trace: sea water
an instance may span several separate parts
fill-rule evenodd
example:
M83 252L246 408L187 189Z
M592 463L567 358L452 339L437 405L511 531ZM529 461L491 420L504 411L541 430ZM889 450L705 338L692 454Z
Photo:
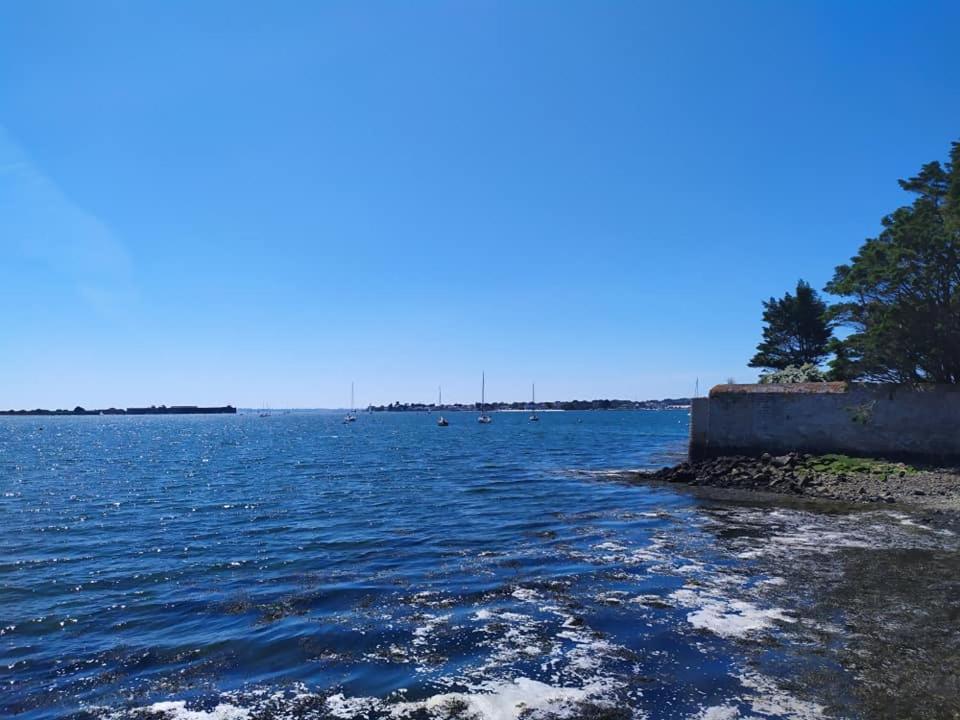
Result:
M427 413L362 414L354 424L328 413L182 417L7 418L0 428L0 715L33 718L265 719L270 718L693 718L869 716L884 697L884 650L891 636L928 654L932 673L949 673L950 643L937 645L936 621L949 630L954 605L921 600L926 586L938 598L955 589L957 541L953 533L897 509L868 512L700 499L670 487L628 484L618 471L655 469L683 457L689 414L679 411L544 413L532 424L524 413L496 413L491 425L479 425L472 413L450 413L446 429ZM917 700L904 708L950 709L956 697L947 680L931 690L914 677ZM914 614L916 627L935 625L927 641L909 626Z

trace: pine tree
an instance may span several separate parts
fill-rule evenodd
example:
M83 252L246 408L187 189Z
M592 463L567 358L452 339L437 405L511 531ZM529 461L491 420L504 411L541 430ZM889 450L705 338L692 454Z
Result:
M748 364L752 367L780 370L810 364L816 366L823 362L827 355L832 332L826 317L827 305L809 284L800 279L796 287L796 294L787 293L780 299L772 298L764 303L763 320L765 324L762 341L757 347L757 353Z
M833 376L842 378L913 383L919 382L960 383L960 143L953 143L950 163L928 162L916 176L899 182L902 188L916 196L911 205L900 208L882 220L882 233L864 243L849 265L838 266L826 292L848 299L830 308L833 320L854 330L837 344L839 351L833 365Z

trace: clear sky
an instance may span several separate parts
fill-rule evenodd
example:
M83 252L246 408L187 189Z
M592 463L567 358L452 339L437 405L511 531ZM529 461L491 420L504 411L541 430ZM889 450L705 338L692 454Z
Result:
M951 140L960 139L960 2L937 2L389 2L46 2L0 3L0 408L197 403L307 407L348 405L350 381L356 381L358 404L433 399L440 383L447 401L478 400L481 369L487 371L489 400L523 399L536 380L539 399L676 397L727 379L749 381L757 374L745 366L760 335L761 300L792 288L800 276L819 288L877 227L881 216L906 200L895 183L926 161L945 158Z

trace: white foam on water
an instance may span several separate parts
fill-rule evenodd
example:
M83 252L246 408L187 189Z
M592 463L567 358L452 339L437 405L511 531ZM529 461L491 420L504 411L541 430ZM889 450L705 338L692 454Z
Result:
M450 614L438 616L430 615L425 616L425 623L413 630L413 636L412 645L416 647L422 647L428 644L430 638L440 626L444 625L449 621Z
M732 523L752 527L778 527L776 531L757 537L741 537L732 541L736 558L745 560L766 559L793 561L800 555L812 556L831 554L841 550L850 549L937 548L956 536L951 530L933 528L918 521L908 514L894 511L874 511L838 516L828 516L795 510L762 511L744 508L733 511L723 511L716 514L723 519L716 524Z
M822 720L827 717L825 707L816 703L800 699L779 687L776 681L753 671L745 671L733 675L745 689L740 695L723 704L703 708L689 720L758 720L773 717L789 720ZM751 713L744 715L732 702L749 705Z
M518 587L513 591L512 596L516 599L523 601L532 601L540 599L540 595L537 591L528 588Z
M275 720L292 720L303 715L302 701L313 699L323 704L323 709L331 716L345 720L376 716L403 719L426 712L429 717L448 718L454 708L459 716L476 720L535 720L548 712L551 719L568 717L576 711L580 703L587 701L606 706L603 700L608 688L602 683L580 687L555 686L525 677L519 677L513 680L491 681L468 691L436 694L424 700L391 702L372 697L349 697L339 693L326 697L300 690L292 693L259 691L248 693L244 702L230 693L223 695L232 702L221 702L209 710L190 709L185 701L167 701L121 711L88 706L87 710L102 720L132 720L147 715L165 720L247 720L256 713L266 709Z
M771 627L777 622L793 623L797 620L779 608L762 608L751 602L723 597L693 588L686 587L672 593L669 597L682 606L695 609L687 615L687 621L695 627L707 630L723 638L743 637Z
M694 627L706 629L722 637L743 637L753 632L770 627L776 621L795 622L795 619L788 616L779 609L760 610L748 602L738 601L726 606L720 605L708 605L700 610L688 614L687 619Z
M165 702L158 702L141 709L143 714L156 713L161 714L170 720L244 720L250 716L250 709L227 703L221 703L209 711L187 709L186 701L167 701Z
M476 630L489 636L480 644L489 648L489 652L481 665L470 672L470 677L477 681L487 678L492 674L501 672L514 662L530 654L527 650L538 645L537 641L541 639L540 624L530 615L504 611L481 610L476 613L483 624ZM491 628L506 624L506 630Z
M346 697L341 693L327 697L325 702L326 708L331 715L346 720L362 717L381 710L383 706L382 702L376 698L364 697Z
M439 694L420 702L402 703L391 708L391 716L398 718L404 718L419 710L440 713L458 705L464 716L474 715L479 720L517 720L522 714L524 718L536 717L535 713L549 712L560 717L569 716L575 709L577 704L603 692L603 688L589 688L557 687L532 679L521 677L510 681L489 683L480 692Z
M784 578L777 576L772 576L758 581L756 584L757 587L768 586L780 586L786 584L786 580Z
M919 522L907 514L899 512L888 512L889 516L898 521L901 525L910 527L947 537L951 537L955 535L954 531L944 528L934 528L930 526Z
M311 701L322 702L325 710L332 716L349 720L384 711L384 702L376 698L364 697L345 697L342 693L325 697L308 691L302 686L296 686L291 690L269 691L265 689L258 689L242 693L236 692L225 693L218 704L210 710L201 710L188 707L186 701L170 701L154 703L150 705L122 710L88 706L86 710L101 720L136 720L145 716L161 718L165 720L247 720L252 716L266 710L273 720L293 720L302 717L302 703Z
M811 702L802 700L781 689L773 679L754 672L747 671L735 676L746 687L757 694L753 697L747 697L743 700L749 703L753 712L763 716L780 716L796 720L819 720L826 717L824 706Z
M704 708L696 715L691 718L691 720L734 720L741 717L739 710L736 707L728 705L723 705Z
M594 632L577 617L559 605L543 602L540 593L529 591L520 593L521 602L532 607L529 614L502 610L478 609L473 618L482 622L476 630L488 636L481 644L489 649L480 665L467 669L449 683L465 688L466 695L487 695L495 688L494 696L501 697L505 691L511 697L518 692L517 684L527 691L561 688L564 699L572 699L571 690L589 689L590 698L614 697L623 684L604 671L606 664L618 658L623 649ZM526 678L514 681L514 663L535 657L541 658L540 669L543 674L537 681ZM482 705L489 700L476 699L470 707L474 708L478 702ZM490 717L514 717L502 714Z
M617 552L626 550L626 546L612 541L608 541L598 544L594 545L593 548L597 550L615 551Z
M750 559L771 556L778 557L798 552L825 554L835 552L840 549L869 549L878 547L877 534L870 532L870 528L864 528L855 534L841 530L830 530L814 525L801 525L786 532L774 534L764 539L763 544L737 556L743 559ZM870 540L863 539L871 536Z
M617 590L609 590L596 594L593 599L596 602L609 605L621 605L629 594L627 591Z

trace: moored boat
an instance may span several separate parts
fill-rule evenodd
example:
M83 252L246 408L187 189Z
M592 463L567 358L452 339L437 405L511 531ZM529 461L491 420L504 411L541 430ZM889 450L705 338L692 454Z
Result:
M486 414L485 407L485 373L482 373L481 407L481 412L477 420L482 424L488 424L492 422L490 416Z

